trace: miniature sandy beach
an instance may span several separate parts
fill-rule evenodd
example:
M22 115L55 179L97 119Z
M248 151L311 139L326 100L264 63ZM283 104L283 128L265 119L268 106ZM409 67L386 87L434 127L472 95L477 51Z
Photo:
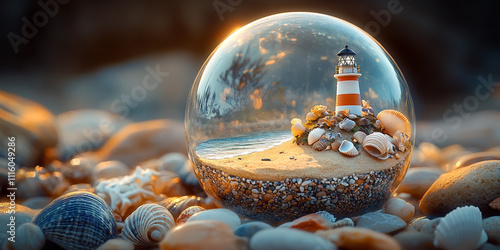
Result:
M394 159L380 160L370 156L363 149L358 156L352 157L347 157L337 152L329 151L317 151L308 146L304 145L297 146L292 139L278 146L265 150L244 155L221 159L206 159L198 158L201 164L227 173L231 175L258 180L278 181L288 178L312 178L316 179L331 178L337 178L354 174L367 173L371 171L377 171L389 168L406 159L410 151L401 154L399 159Z

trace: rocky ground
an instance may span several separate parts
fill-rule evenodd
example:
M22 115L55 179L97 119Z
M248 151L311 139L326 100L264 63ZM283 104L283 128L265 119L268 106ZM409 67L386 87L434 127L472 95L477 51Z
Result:
M0 155L0 179L1 185L0 224L9 226L0 232L3 249L89 249L132 249L136 248L167 249L435 249L500 249L500 143L498 129L500 112L476 112L460 129L450 130L448 140L458 144L440 148L429 142L420 142L415 148L411 165L399 188L380 210L349 218L338 218L327 212L321 211L301 217L280 225L274 225L242 218L230 210L219 208L208 198L199 185L187 158L183 122L165 119L134 122L117 114L102 110L77 110L55 115L38 103L4 92L0 92L0 132L5 138ZM421 137L432 136L432 131L439 123L418 124L422 129ZM12 146L15 141L15 158L7 153ZM16 165L15 176L9 168ZM8 225L14 221L14 230Z

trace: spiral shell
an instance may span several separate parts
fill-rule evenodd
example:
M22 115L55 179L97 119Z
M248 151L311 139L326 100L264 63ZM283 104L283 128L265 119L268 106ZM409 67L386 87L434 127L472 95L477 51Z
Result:
M325 138L321 138L321 139L314 143L312 148L318 151L322 151L326 149L330 146L330 142Z
M363 147L366 152L375 157L382 160L389 158L389 148L392 147L392 142L388 140L388 137L384 134L379 132L375 132L365 137L363 143Z
M339 152L345 155L350 156L356 156L359 154L358 150L357 150L352 142L345 140L343 140L338 150L339 150Z
M311 145L318 141L322 136L325 132L325 130L320 128L315 128L309 133L308 138L308 144Z
M352 120L348 118L345 118L344 120L339 123L339 127L344 130L346 131L350 131L355 127L356 123Z
M446 215L439 223L434 233L435 237L434 246L445 249L476 249L488 239L482 225L482 215L478 207L470 206L466 206L457 208Z
M52 202L34 216L32 222L42 230L46 240L53 242L65 249L95 249L108 240L116 237L117 226L112 212L103 199L92 193L86 192L73 192L61 196Z
M152 203L142 205L135 210L131 215L127 217L122 233L122 238L140 246L152 246L158 244L165 236L169 230L175 226L175 223L172 215L165 207Z
M394 110L389 110L391 109L387 110L383 110L377 115L377 119L381 121L380 122L386 131L392 136L397 132L395 131L400 131L411 137L411 125L408 119L401 112Z

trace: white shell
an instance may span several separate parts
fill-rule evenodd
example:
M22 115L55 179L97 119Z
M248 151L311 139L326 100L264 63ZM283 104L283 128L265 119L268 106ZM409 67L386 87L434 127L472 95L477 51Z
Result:
M297 123L301 123L302 125L302 120L298 118L294 118L291 120L291 124L293 125Z
M409 139L408 135L404 134L403 132L397 131L396 131L393 137L393 143L399 151L405 152L406 150L410 145Z
M131 215L127 217L122 233L122 237L126 240L140 246L151 246L159 243L165 236L169 230L175 226L175 223L172 214L164 207L157 204L151 203L142 205L135 210Z
M294 136L298 136L305 132L305 127L300 123L295 123L293 126L292 124L291 131Z
M320 139L321 137L325 132L325 130L320 128L315 128L309 133L308 138L308 144L311 145Z
M339 150L339 152L345 155L350 156L357 156L359 153L355 147L354 146L352 142L345 140L343 140L338 150Z
M363 147L366 152L367 152L371 155L379 159L385 160L385 159L389 158L389 151L391 146L392 148L392 139L390 142L385 134L379 132L375 132L365 137L363 143Z
M482 215L478 207L472 206L466 206L457 208L449 213L443 218L441 220L434 233L435 237L434 246L445 249L455 249L459 250L464 249L476 249L480 244L484 243L487 239L486 233L484 231L482 225Z
M313 121L317 119L318 117L317 115L311 112L309 112L306 116L306 120L309 121Z
M339 123L339 127L342 129L346 131L351 131L355 126L356 125L355 122L347 118L344 119L344 120Z
M356 132L355 132L353 136L358 142L362 144L367 135L362 131L358 131Z

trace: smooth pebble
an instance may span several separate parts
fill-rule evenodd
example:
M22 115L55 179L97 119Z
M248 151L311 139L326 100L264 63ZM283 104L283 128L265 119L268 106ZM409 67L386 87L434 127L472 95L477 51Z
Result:
M257 221L253 221L241 225L237 227L234 231L235 236L245 237L250 239L254 234L261 230L266 229L272 228L272 226L266 223Z
M406 232L402 232L394 236L394 238L400 245L403 249L408 250L434 249L436 249L433 244L433 236L425 233L413 231L408 231Z
M220 221L212 221L198 220L200 221L195 221L178 226L171 230L160 243L160 249L165 250L174 249L191 250L207 249L205 250L217 249L238 250L245 249L247 243L246 239L235 236L231 227L225 223Z
M6 249L11 250L24 250L28 249L33 250L37 250L42 249L45 244L45 238L43 233L41 229L37 226L31 223L25 223L18 227L15 231L16 232L15 237L15 242L7 241L6 245Z
M127 175L130 171L129 167L123 163L119 161L105 161L97 164L94 169L94 180L101 179L109 179L123 176Z
M388 214L391 214L397 216L402 219L406 222L410 221L415 213L415 207L409 203L399 198L391 198L385 203L384 208L384 212Z
M107 241L103 244L96 249L98 250L134 250L134 244L130 242L123 239L118 239L120 238L116 239L111 239Z
M431 186L439 177L443 172L440 168L428 167L415 167L409 169L406 174L405 177L401 183L397 192L400 193L407 193L411 194L414 198L421 198L425 193Z
M233 230L237 228L241 223L241 219L240 218L237 214L232 211L227 209L220 208L218 209L212 209L199 212L190 217L186 222L187 223L200 220L211 220L220 221L225 223L229 225Z
M497 245L500 245L500 216L493 216L483 220L483 228L485 231L488 237L488 241Z
M276 228L271 229L267 229L257 232L250 240L250 249L255 250L294 250L313 249L317 250L326 249L332 250L337 248L332 242L318 235L303 231L294 229Z
M379 232L384 233L390 233L402 229L407 225L405 221L400 218L396 216L379 212L370 212L365 214L360 217L357 223L357 227L366 228Z
M317 231L316 234L329 240L341 249L347 249L345 250L356 249L384 250L397 250L401 249L396 241L391 237L382 233L367 229L363 228L349 227L344 227L335 229L323 230Z

